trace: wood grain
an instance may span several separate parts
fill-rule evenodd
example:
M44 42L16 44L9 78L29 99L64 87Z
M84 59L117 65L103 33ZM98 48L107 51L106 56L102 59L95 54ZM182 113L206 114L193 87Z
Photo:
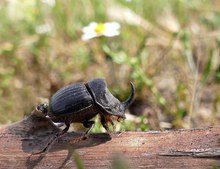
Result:
M78 154L82 161L85 168L98 169L112 168L113 159L116 158L122 157L131 168L165 168L169 169L176 168L190 168L211 169L220 167L220 126L201 129L197 129L164 131L134 132L125 132L111 138L108 134L105 133L91 134L87 140L79 140L83 133L76 133L70 132L58 139L52 146L47 154L31 155L32 153L43 149L48 142L60 129L54 125L51 121L46 118L37 116L33 112L32 115L21 121L4 128L0 128L0 169L21 168L37 168L41 169L56 168L76 168L76 163L73 157L73 150Z

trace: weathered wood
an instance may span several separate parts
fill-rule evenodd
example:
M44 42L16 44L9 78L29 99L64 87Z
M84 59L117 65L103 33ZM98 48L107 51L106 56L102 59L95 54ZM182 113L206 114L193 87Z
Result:
M115 154L121 154L126 160L131 168L165 168L169 169L176 168L197 168L204 169L216 167L220 167L220 127L212 127L204 129L177 130L175 131L160 131L138 132L125 132L116 137L110 138L106 133L98 134L91 134L89 138L85 140L78 141L82 134L80 133L68 133L57 140L52 146L49 152L44 155L31 155L31 153L41 150L56 133L61 130L54 125L46 118L36 116L35 113L21 121L4 128L0 129L0 168L29 168L76 168L76 164L72 155L72 149L74 149L79 155L86 169L89 168L112 168L112 159Z

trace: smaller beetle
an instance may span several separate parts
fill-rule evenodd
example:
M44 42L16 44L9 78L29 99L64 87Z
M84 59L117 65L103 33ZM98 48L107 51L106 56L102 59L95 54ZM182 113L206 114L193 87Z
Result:
M83 124L88 129L85 133L83 138L86 138L88 134L94 126L95 122L90 120L98 114L101 116L101 124L110 135L110 131L108 127L107 122L114 126L113 120L116 119L118 122L121 119L125 119L125 111L133 100L135 92L134 86L132 82L130 82L131 87L131 91L130 95L127 100L121 102L110 93L104 80L104 79L97 78L84 83L78 83L72 84L62 88L55 93L51 98L49 105L43 104L38 105L37 109L46 115L54 122L65 123L66 127L58 134L54 138L52 142L48 143L47 147L40 152L45 152L48 148L57 138L66 133L69 129L71 123L79 122Z

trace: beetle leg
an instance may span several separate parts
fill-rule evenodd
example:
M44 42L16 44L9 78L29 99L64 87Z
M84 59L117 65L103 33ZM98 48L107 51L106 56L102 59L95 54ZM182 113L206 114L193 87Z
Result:
M57 123L53 122L53 125L54 123L57 127L61 127L65 125L65 123Z
M67 123L65 128L60 132L55 135L51 140L51 141L48 142L46 147L42 150L38 152L34 153L31 154L34 155L48 152L48 151L56 140L63 135L69 130L70 124Z
M112 118L114 116L109 115L111 116L105 116L101 115L101 123L102 125L110 136L112 137L116 136L114 133L116 125L115 127L115 125ZM112 130L114 131L110 131L110 130L107 124L109 122L111 124L113 129Z
M70 124L71 123L66 123L65 122L66 126L61 132L59 136L63 135L64 134L69 130Z
M111 135L111 131L110 131L108 126L107 123L102 123L103 126L108 133L110 135Z
M88 128L88 129L85 133L83 137L83 139L86 139L87 138L89 133L90 133L93 128L95 124L95 122L93 121L87 121L83 123L84 127Z
M108 133L110 135L111 135L111 131L110 131L108 126L107 123L107 122L104 116L102 114L101 119L101 123L102 125Z
M116 127L114 123L110 117L109 121L111 124L113 129L113 133L114 132L116 128L114 127Z

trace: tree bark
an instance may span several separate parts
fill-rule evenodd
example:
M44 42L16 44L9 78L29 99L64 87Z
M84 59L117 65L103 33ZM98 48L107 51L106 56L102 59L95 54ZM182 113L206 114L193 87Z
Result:
M0 169L19 168L37 168L41 169L56 168L78 168L81 162L86 169L113 168L115 164L120 165L128 166L131 168L165 168L169 169L176 168L190 168L211 169L220 167L220 126L201 129L175 130L169 131L128 132L124 132L111 138L107 133L90 134L88 139L84 140L80 139L83 133L76 133L70 132L57 139L46 154L31 155L32 153L42 150L47 144L60 130L47 118L37 116L36 114L32 113L33 114L21 121L6 127L0 129Z

